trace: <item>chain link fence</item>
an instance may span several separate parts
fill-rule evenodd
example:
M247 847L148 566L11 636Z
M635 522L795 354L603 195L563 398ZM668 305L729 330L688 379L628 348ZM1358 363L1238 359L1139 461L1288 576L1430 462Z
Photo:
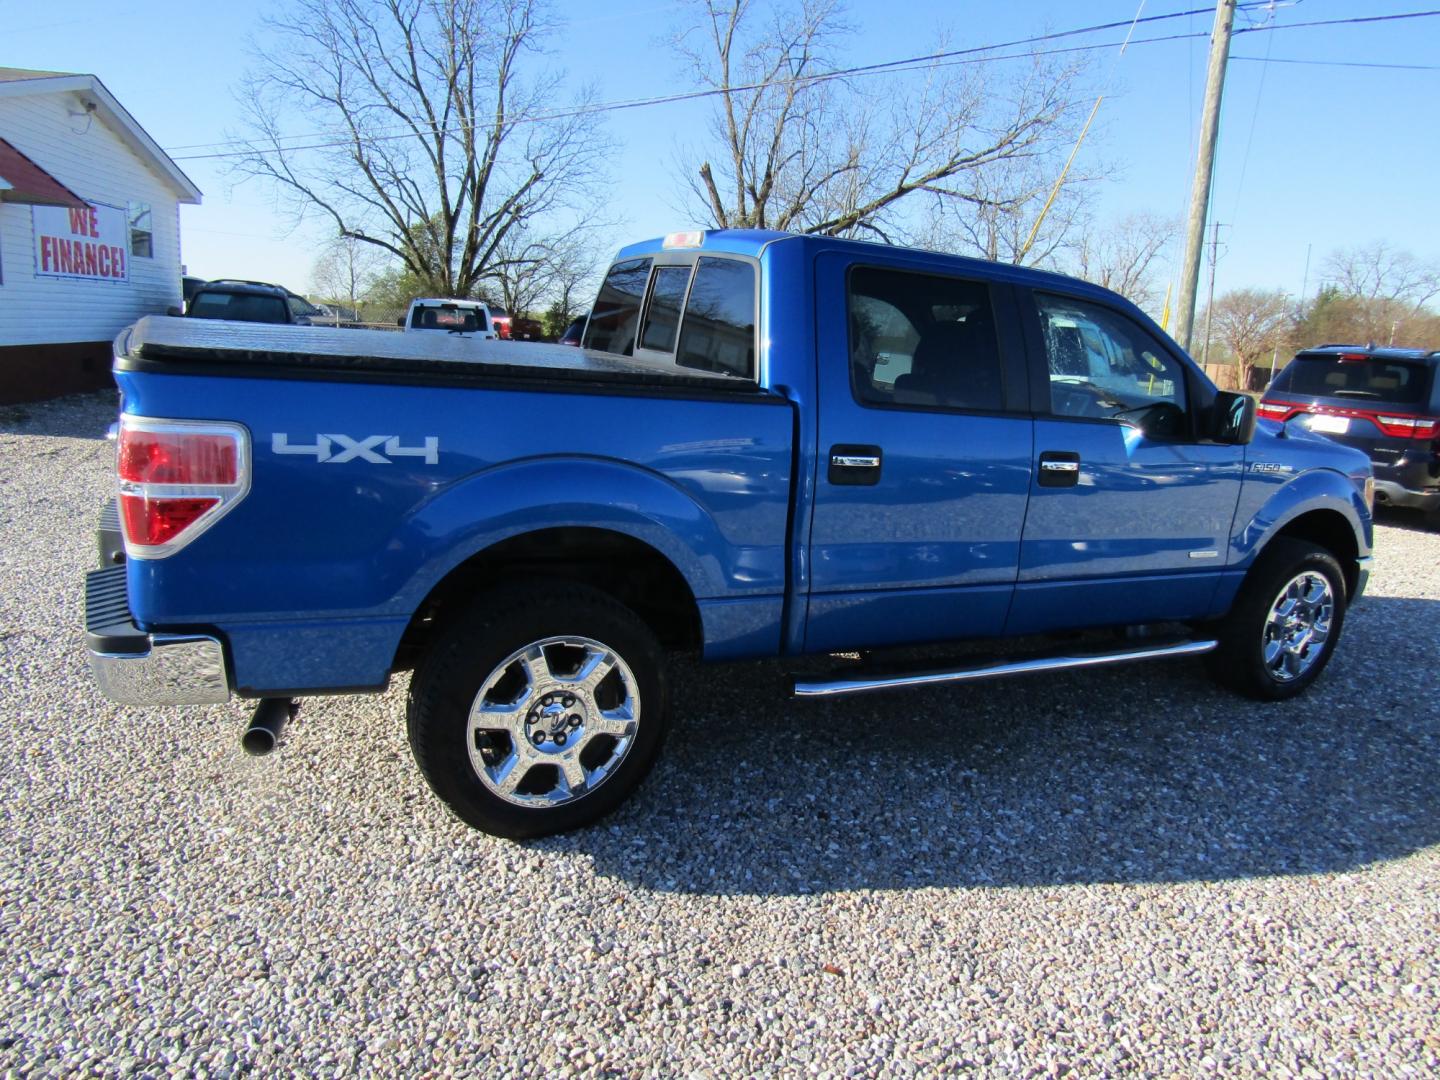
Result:
M398 330L407 310L404 306L379 305L362 303L352 306L324 301L313 301L326 314L312 318L312 324L339 327Z

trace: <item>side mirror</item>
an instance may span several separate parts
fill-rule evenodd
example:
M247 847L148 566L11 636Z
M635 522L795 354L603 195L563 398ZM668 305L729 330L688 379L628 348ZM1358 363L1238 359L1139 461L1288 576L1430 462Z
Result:
M1220 391L1217 395L1211 411L1210 435L1215 442L1223 444L1243 445L1251 442L1256 428L1257 414L1255 399L1246 394Z
M396 326L401 328L405 328L406 321L404 315L396 319Z
M172 305L166 309L166 315L172 317L182 317L182 312L180 308Z

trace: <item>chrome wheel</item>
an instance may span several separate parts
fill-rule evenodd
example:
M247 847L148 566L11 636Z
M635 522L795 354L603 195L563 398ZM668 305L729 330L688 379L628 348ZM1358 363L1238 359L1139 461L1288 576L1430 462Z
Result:
M1325 653L1335 611L1335 599L1329 580L1320 572L1308 570L1293 577L1281 591L1271 606L1262 631L1262 648L1265 667L1271 677L1280 682L1289 682L1306 674Z
M563 636L539 640L513 652L488 675L470 707L465 734L471 766L486 788L506 802L525 807L557 806L585 796L610 777L630 750L640 718L640 698L636 678L620 656L600 642L585 637Z

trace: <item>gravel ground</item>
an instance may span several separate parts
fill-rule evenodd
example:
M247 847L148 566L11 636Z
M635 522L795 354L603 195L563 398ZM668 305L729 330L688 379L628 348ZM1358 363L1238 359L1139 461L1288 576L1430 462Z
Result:
M965 1069L988 1075L1223 1074L1396 1077L1440 1072L1440 536L1396 515L1379 527L1377 573L1324 680L1302 701L1261 709L1214 689L1191 660L824 705L783 699L778 665L679 671L678 725L654 775L618 815L580 834L523 844L496 841L459 826L427 792L403 741L403 679L382 696L307 701L278 755L254 762L237 750L244 706L143 711L107 705L93 690L77 636L94 512L108 492L110 394L0 411L0 501L4 725L0 729L0 1072L11 1074L466 1074L543 1076L928 1075Z

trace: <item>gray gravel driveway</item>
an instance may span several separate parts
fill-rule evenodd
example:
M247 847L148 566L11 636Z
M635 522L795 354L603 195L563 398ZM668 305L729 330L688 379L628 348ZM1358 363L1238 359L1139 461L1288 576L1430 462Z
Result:
M111 394L0 411L0 696L0 1071L8 1074L645 1076L830 1075L1120 1075L1424 1076L1440 1069L1440 537L1407 517L1383 518L1371 595L1353 612L1337 659L1309 697L1264 709L1222 693L1192 660L823 704L785 700L779 665L679 670L677 727L654 775L620 813L586 832L520 845L464 829L428 794L403 741L403 679L382 696L308 700L278 755L255 762L237 749L244 705L147 711L110 706L93 691L79 641L83 573L93 563L93 515L109 491Z

